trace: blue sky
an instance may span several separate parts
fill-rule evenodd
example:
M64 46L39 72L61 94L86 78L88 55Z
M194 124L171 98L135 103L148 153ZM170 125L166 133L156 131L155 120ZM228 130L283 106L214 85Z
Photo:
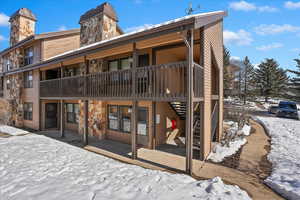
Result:
M232 56L242 58L248 55L253 64L259 63L265 58L275 58L283 68L294 68L293 59L299 57L300 51L300 0L249 0L245 1L233 0L226 1L216 0L120 0L112 0L108 1L113 5L117 12L119 17L119 25L125 30L131 30L137 27L147 25L160 23L172 19L184 16L186 7L191 3L196 8L199 4L201 8L195 12L203 12L219 10L228 10L229 15L224 22L224 38L226 46L230 49ZM54 31L79 27L78 22L80 16L86 11L99 5L105 1L99 0L22 0L15 1L9 0L1 0L0 15L0 50L8 47L9 27L6 21L8 16L21 7L26 7L32 10L38 19L36 31L38 33Z

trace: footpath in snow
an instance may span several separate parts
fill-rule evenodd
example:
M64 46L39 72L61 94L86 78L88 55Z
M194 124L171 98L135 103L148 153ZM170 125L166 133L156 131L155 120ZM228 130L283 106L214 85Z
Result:
M267 130L271 137L271 151L268 156L269 161L271 161L273 170L271 176L266 179L265 182L276 191L281 194L285 197L291 200L300 200L300 121L289 119L270 117L257 117L265 126Z
M220 178L216 178L204 181L197 181L189 176L146 169L136 166L122 163L81 149L40 135L29 134L24 136L15 136L7 138L0 138L0 199L5 200L12 199L17 200L32 199L55 200L63 200L67 199L78 200L100 200L108 199L121 200L134 199L151 200L158 199L162 200L203 199L246 200L250 199L247 193L238 187L224 184Z

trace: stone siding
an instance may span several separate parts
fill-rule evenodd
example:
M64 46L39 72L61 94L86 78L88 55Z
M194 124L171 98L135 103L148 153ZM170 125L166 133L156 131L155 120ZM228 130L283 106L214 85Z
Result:
M81 23L80 40L80 44L81 46L85 46L90 44L104 40L106 40L119 35L119 33L117 30L117 24L115 20L101 13L97 15L89 18L89 19L82 22Z
M34 35L35 31L35 21L32 20L21 16L16 16L9 22L11 22L10 41L10 45L12 46L19 42L20 41L25 39L30 36Z

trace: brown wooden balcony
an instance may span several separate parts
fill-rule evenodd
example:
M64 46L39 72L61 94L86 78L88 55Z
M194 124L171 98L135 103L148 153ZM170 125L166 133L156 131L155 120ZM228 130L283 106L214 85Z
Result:
M41 98L58 98L67 99L71 98L78 99L131 100L136 99L140 100L171 101L185 101L187 88L186 83L186 72L187 62L178 62L176 63L171 63L137 68L135 72L133 69L108 72L102 72L90 74L82 76L67 77L62 79L46 80L40 82L40 94ZM203 85L203 70L195 66L194 74L195 80L194 90L197 97L202 97ZM133 77L135 77L136 84L133 83ZM135 89L132 88L135 85Z

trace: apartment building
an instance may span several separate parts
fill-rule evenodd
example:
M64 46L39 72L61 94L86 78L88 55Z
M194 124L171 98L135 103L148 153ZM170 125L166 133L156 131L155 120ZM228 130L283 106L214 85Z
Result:
M118 24L118 17L113 7L108 3L104 3L99 6L84 13L79 20L80 29L42 34L35 34L36 16L28 9L22 8L10 17L11 26L10 47L0 52L2 71L1 75L3 96L0 102L0 112L5 113L3 121L18 127L26 127L38 130L58 130L63 138L66 129L82 135L83 141L88 145L88 138L107 139L129 144L132 148L132 158L137 159L137 148L142 147L153 149L167 142L169 136L180 137L184 138L186 151L186 171L191 174L193 159L205 160L211 149L212 140L220 140L222 132L223 110L223 18L228 14L223 11L190 15L129 33L123 33Z

